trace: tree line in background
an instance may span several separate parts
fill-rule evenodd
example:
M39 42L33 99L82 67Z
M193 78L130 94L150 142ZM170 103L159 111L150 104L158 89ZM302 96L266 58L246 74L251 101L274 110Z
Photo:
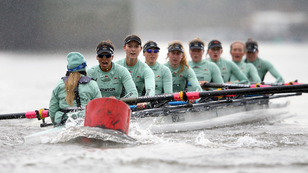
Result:
M24 50L35 51L58 50L83 50L94 49L97 43L105 39L109 39L115 44L116 48L122 47L125 36L129 34L137 34L146 39L166 40L177 39L191 39L197 37L207 40L215 38L218 39L245 39L249 36L259 40L270 40L279 39L301 41L308 40L308 22L307 17L308 0L245 0L158 0L154 1L138 0L93 0L89 1L79 0L33 0L29 1L19 0L4 0L0 2L0 50ZM286 18L296 12L305 15L300 23L293 22L299 17ZM276 15L279 14L281 19L271 21L269 15ZM277 12L279 13L257 13L261 11Z
M123 45L123 41L126 35L131 32L131 5L129 0L108 0L102 1L64 0L33 0L29 1L17 0L0 1L0 24L1 28L0 35L0 49L5 50L32 50L36 51L78 49L95 49L96 45L104 38L106 39L111 38L115 45Z

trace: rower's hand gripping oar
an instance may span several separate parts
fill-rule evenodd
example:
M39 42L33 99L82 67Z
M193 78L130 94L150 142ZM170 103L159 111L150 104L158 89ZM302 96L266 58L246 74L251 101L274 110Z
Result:
M46 108L38 110L33 111L29 111L24 113L16 113L4 114L0 114L0 120L5 119L15 119L26 118L30 119L37 118L38 120L42 120L42 124L39 126L44 127L51 125L53 124L51 123L47 123L45 122L45 118L49 116L48 113L48 109L44 109Z
M298 81L297 80L286 83L269 83L265 82L257 83L252 83L252 85L242 84L238 84L220 83L204 83L202 87L205 88L224 88L231 89L248 88L265 87L278 86L295 85L304 84L302 83L298 83Z
M232 89L247 88L264 87L269 87L270 85L260 83L256 83L252 85L244 84L239 84L223 83L205 83L201 86L204 90L204 88L219 88ZM192 86L191 85L188 81L188 86Z
M296 81L291 81L287 83L277 83L263 82L259 83L262 85L278 86L291 85L299 85L304 83L298 83L298 80L294 80ZM252 84L254 84L253 82Z
M308 92L308 84L301 84L297 85L291 85L279 86L263 87L249 88L235 89L225 90L215 91L193 92L183 92L171 94L158 95L154 96L146 96L131 98L121 98L121 101L131 104L134 104L142 102L148 102L165 100L172 101L185 101L193 99L197 99L202 98L219 96L238 95L242 95L263 94L269 94L290 93L303 93Z

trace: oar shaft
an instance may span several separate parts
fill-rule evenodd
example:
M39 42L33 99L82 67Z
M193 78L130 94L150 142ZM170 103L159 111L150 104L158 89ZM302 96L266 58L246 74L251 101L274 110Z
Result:
M25 113L11 113L9 114L2 114L0 115L0 119L14 119L25 118L25 116L26 118Z
M254 85L241 84L237 84L221 83L223 84L219 83L206 83L201 87L208 88L222 88L235 89L248 88L263 87L270 87L270 85L263 85L257 84L259 85L254 84Z
M219 83L206 83L202 85L204 86L202 87L207 88L227 88L231 89L242 88L248 88L252 87L250 85L242 84L231 84L221 83L223 84Z
M126 103L130 104L134 104L144 102L160 101L164 100L165 101L169 100L170 101L174 101L174 95L172 94L165 94L161 95L151 96L146 96L131 98L121 98L120 100Z

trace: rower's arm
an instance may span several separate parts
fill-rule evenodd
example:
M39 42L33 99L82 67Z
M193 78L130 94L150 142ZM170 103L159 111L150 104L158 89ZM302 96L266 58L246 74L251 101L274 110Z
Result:
M249 84L249 80L248 79L245 75L240 69L234 62L230 62L231 66L231 72L239 81L240 82L234 81L235 84Z
M163 66L163 85L164 93L173 93L172 77L172 76L171 72L169 68L165 66Z
M138 93L134 82L129 72L126 68L123 68L122 73L121 71L122 77L122 85L124 86L125 90L125 96L123 97L127 98L134 97L138 97Z
M224 83L221 73L217 65L213 63L211 74L212 74L212 81L214 83ZM210 82L211 82L211 81L207 81Z
M60 110L59 103L59 98L57 96L57 86L52 92L51 98L50 100L48 113L51 120L54 125L55 123L55 116L56 112Z
M100 91L99 87L96 81L92 80L89 82L90 87L93 88L90 90L94 92L92 92L93 96L91 100L97 98L101 98L102 96L101 92Z
M276 79L275 83L284 83L284 80L280 73L278 72L271 62L267 61L264 61L267 69L268 69L268 70Z
M249 75L252 81L249 81L255 83L260 83L261 81L261 80L256 68L255 68L253 64L247 63L246 67L247 66L249 71Z
M154 73L150 67L146 66L147 68L142 69L144 70L144 74L145 88L145 92L146 90L145 96L154 96L155 94L155 80Z
M196 76L194 72L191 68L188 68L187 73L188 73L187 76L188 83L189 81L194 91L202 91L202 89Z

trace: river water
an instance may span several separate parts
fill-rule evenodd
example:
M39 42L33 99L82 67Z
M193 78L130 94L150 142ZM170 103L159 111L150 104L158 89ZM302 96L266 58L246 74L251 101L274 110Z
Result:
M0 120L0 172L29 172L33 173L38 172L52 173L57 172L128 172L244 172L308 172L308 140L307 93L303 95L284 99L278 99L277 102L286 100L290 101L289 107L284 109L283 115L279 110L271 110L265 114L275 114L275 119L258 119L258 114L254 115L254 121L238 124L234 123L233 118L249 116L248 113L239 113L207 123L203 129L173 133L157 133L144 126L137 121L130 124L129 135L138 141L132 142L118 136L113 138L105 134L105 139L113 139L88 143L71 140L72 136L82 132L95 133L93 129L77 128L70 128L59 136L36 138L30 142L25 140L25 136L44 131L52 127L39 128L40 121L33 119ZM69 52L32 53L28 52L0 52L0 57L2 64L0 71L1 76L0 95L0 114L32 111L42 108L48 108L49 101L52 90L66 70L66 56ZM297 79L303 83L308 83L308 56L306 52L308 44L293 44L289 43L281 44L260 43L260 57L270 60L280 72L287 82ZM85 55L89 66L96 65L95 53L80 52ZM162 49L160 53L160 62L165 62L167 44L161 44ZM226 43L222 57L230 59L228 44ZM114 59L119 59L125 56L119 49ZM273 82L273 78L269 73L265 79L266 82ZM140 58L144 59L141 54ZM47 122L51 121L47 118Z

